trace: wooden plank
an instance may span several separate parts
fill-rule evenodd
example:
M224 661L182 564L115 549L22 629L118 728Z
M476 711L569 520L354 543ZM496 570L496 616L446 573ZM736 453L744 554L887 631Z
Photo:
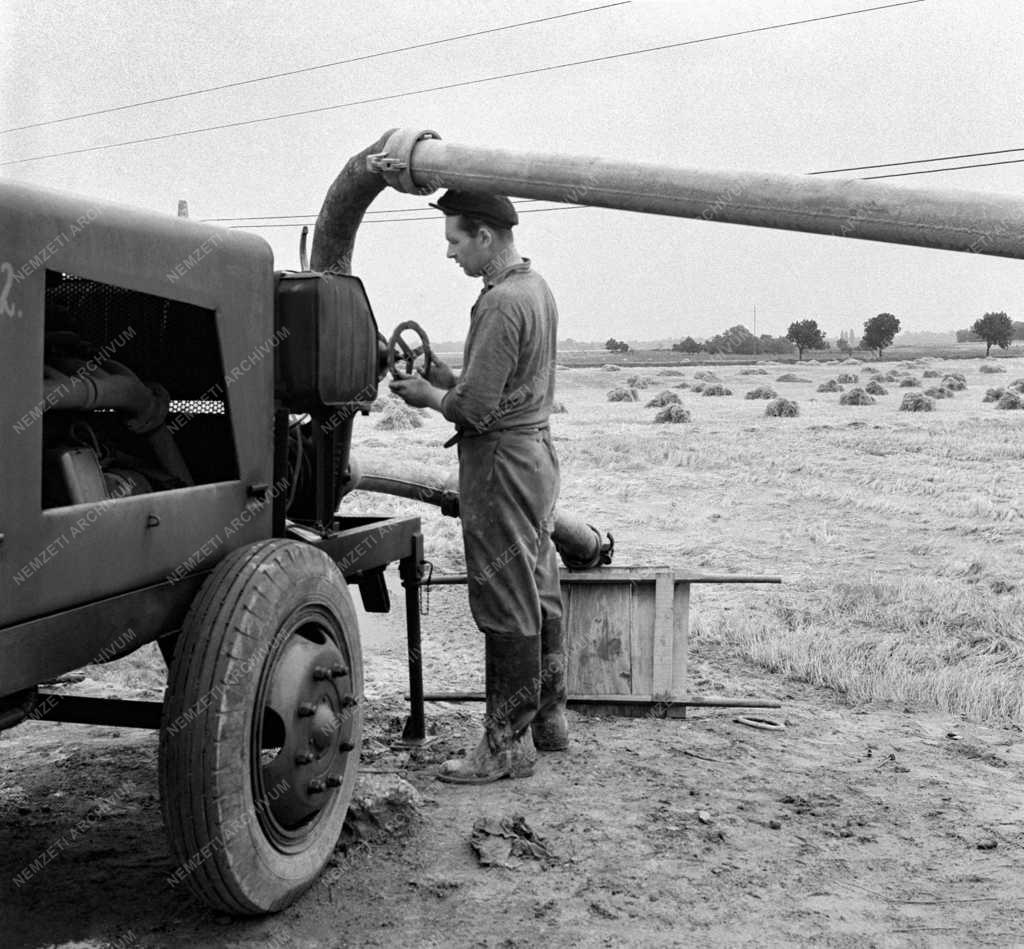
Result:
M651 645L652 634L655 620L655 608L654 585L649 576L643 581L629 583L633 608L632 631L632 663L631 694L650 692L653 676L653 660Z
M674 625L673 638L672 679L671 693L673 698L684 699L689 694L688 681L688 652L690 587L689 583L676 581L673 596L673 621Z
M623 566L609 566L581 571L571 571L565 568L560 568L560 576L563 583L586 584L595 583L640 581L649 580L656 571L671 569L678 581L693 583L766 583L777 584L783 582L780 576L763 576L716 574L670 567L665 565L635 567Z
M675 581L671 570L658 570L655 577L655 604L653 628L650 636L652 656L652 677L650 690L653 695L673 696L674 642L675 625L673 617Z
M563 590L564 612L563 622L566 633L568 667L567 676L569 691L592 694L615 695L631 693L632 657L630 653L630 642L633 607L629 584L608 584L583 588L570 584Z

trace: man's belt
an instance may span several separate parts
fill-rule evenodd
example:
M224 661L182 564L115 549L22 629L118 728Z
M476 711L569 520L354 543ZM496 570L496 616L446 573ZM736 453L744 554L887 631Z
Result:
M547 431L549 427L549 422L531 423L516 426L508 426L497 429L488 429L480 431L466 428L458 428L453 436L444 443L443 447L447 448L455 445L464 439L509 432L520 433Z

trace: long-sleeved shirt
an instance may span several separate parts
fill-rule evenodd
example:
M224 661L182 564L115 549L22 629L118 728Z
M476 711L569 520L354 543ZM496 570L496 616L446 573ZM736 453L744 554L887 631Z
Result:
M472 309L469 331L465 342L462 373L454 388L445 395L441 403L442 413L465 435L546 424L553 405L558 318L555 301L543 277L532 270L528 259L523 259L489 279Z

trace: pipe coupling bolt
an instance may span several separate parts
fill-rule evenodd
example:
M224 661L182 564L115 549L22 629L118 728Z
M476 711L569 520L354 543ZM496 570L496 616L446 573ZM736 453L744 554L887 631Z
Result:
M382 174L388 185L399 191L410 194L425 195L432 193L438 186L432 183L422 187L413 182L411 170L411 159L413 150L418 142L428 139L440 139L439 135L433 130L410 128L396 130L388 139L384 151L368 156L367 163L370 170Z

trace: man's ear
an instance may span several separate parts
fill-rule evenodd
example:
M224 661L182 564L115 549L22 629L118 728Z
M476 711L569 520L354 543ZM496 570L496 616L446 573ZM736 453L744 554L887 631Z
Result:
M481 247L486 248L490 247L494 240L494 234L486 225L482 225L478 231L478 236Z

